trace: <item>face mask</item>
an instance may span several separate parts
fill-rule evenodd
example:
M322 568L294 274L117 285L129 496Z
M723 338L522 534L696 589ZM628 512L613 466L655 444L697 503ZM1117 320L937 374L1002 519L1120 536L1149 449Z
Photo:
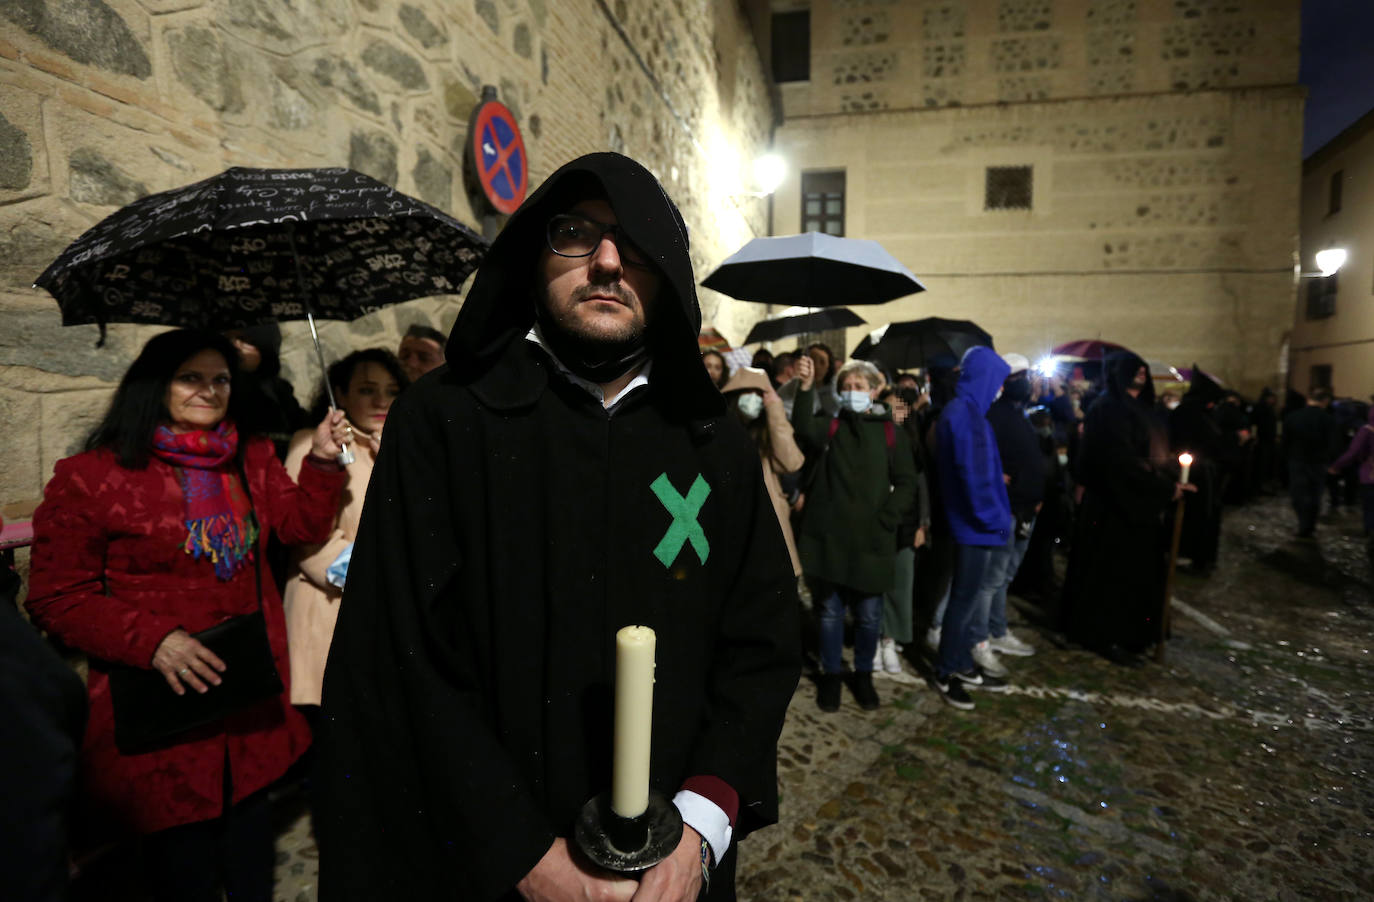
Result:
M1038 435L1043 438L1048 438L1053 435L1053 431L1051 427L1042 427L1037 430Z
M1169 410L1173 410L1177 408L1180 402L1175 399L1171 399L1168 401L1166 401L1166 406Z
M845 391L840 393L841 400L845 407L856 413L862 413L868 410L872 404L872 400L869 394L863 391Z
M1058 454L1058 461L1061 466L1067 466L1069 459L1067 454Z
M752 393L747 393L740 396L737 401L737 405L738 409L745 419L751 421L757 418L762 411L764 402L762 396Z

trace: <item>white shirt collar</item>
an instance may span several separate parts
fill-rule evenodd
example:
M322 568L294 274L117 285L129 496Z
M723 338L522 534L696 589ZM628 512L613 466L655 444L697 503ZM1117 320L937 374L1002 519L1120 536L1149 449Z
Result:
M526 335L526 339L534 343L544 350L559 372L571 383L580 387L593 396L609 414L613 412L631 393L648 384L652 360L647 358L633 379L615 396L608 399L600 385L576 374L563 364L544 339L537 323Z

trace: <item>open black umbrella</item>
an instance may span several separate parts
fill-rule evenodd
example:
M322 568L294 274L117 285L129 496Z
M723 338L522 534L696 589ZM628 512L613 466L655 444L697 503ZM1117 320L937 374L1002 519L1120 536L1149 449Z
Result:
M988 333L971 321L932 317L919 320L893 323L873 331L860 342L852 356L858 359L876 360L893 369L924 367L941 363L953 364L958 362L969 348L980 345L993 349L993 339Z
M925 290L913 274L876 241L838 237L810 231L801 235L755 238L721 264L700 284L740 300L810 307L840 305L878 304Z
M865 321L852 311L843 307L824 309L804 314L766 319L755 324L744 341L745 345L757 342L778 340L785 337L796 335L865 324Z
M390 304L430 295L456 293L483 256L488 243L449 214L347 168L299 169L258 169L235 167L208 179L134 201L92 227L68 246L35 282L58 299L64 325L96 323L103 327L111 321L223 330L276 321L308 319L321 367L325 366L314 319L351 320Z

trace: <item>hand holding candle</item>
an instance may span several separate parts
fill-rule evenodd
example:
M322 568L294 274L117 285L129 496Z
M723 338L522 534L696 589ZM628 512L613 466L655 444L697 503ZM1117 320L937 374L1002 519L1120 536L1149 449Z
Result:
M1181 466L1181 471L1180 482L1183 484L1189 484L1190 469L1193 462L1193 458L1190 454L1185 452L1179 456L1179 462Z
M616 669L612 793L612 810L623 818L635 818L643 814L648 806L649 779L656 636L652 628L642 626L626 626L616 633Z

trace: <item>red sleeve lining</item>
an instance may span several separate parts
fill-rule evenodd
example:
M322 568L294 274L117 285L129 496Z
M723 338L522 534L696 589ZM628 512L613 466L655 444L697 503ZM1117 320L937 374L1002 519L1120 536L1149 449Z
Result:
M739 797L737 792L727 783L719 777L707 775L689 777L682 785L681 789L693 792L709 800L725 813L732 827L736 824L739 805Z

